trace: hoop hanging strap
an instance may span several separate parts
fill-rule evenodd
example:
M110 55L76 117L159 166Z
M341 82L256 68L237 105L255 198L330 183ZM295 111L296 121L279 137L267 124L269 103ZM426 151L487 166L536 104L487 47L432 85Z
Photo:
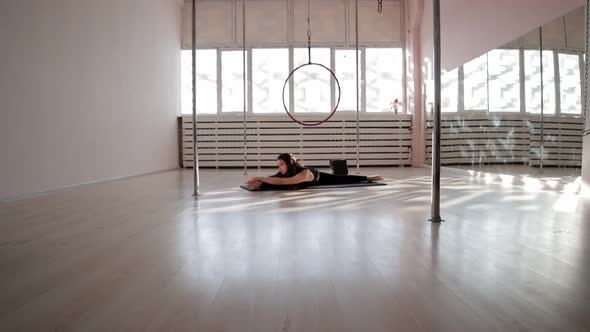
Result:
M308 40L307 38L308 44L308 64L311 64L311 35L310 16L310 0L308 0L308 6L307 25L307 34Z
M309 30L307 31L308 41L308 64L309 64L313 63L311 61L311 30Z

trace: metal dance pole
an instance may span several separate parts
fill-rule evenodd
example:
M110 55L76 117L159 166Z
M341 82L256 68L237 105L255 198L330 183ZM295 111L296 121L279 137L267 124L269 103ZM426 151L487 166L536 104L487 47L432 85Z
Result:
M584 52L585 56L583 66L584 64L584 69L583 92L583 117L585 120L587 116L588 102L588 77L589 73L588 58L590 35L590 0L586 0L585 5L585 39ZM588 135L588 131L590 129L585 127L584 135Z
M440 152L441 146L441 114L441 54L440 31L440 0L433 0L433 10L434 50L433 54L434 74L434 94L435 98L434 103L434 118L432 138L433 149L432 154L432 180L431 203L431 222L439 223L443 221L440 216L440 180L441 156Z
M585 56L583 66L584 64L584 69L583 92L583 116L585 120L587 118L588 100L588 78L589 72L588 59L590 35L590 0L586 0L585 5L585 39L584 52ZM584 135L588 135L588 131L590 129L585 127Z
M243 32L243 92L243 111L244 133L244 174L246 175L248 174L247 169L247 121L246 117L247 109L247 104L246 97L247 99L246 76L246 34L245 29L246 31L246 25L245 21L246 17L245 12L245 0L242 0L242 10Z
M402 103L403 113L406 114L407 112L407 105L409 105L407 99L407 67L406 44L406 29L405 31L406 23L405 1L401 1L401 5L402 29L403 33L401 34L402 46L402 84L403 88L402 99ZM401 165L403 168L403 163Z
M193 155L194 163L193 167L194 187L194 191L193 196L199 196L199 164L197 148L197 128L196 105L196 14L196 0L192 0L192 108L193 130Z
M356 144L357 142L356 151L356 157L357 155L356 164L357 174L361 173L360 172L360 150L359 117L360 110L359 107L360 102L359 100L360 96L359 95L359 58L358 23L358 0L355 0L355 32L356 54L356 89Z
M543 66L543 50L542 31L542 27L539 27L539 40L540 62L540 79L541 109L541 119L540 128L541 132L540 151L540 173L544 172L543 171L544 146L544 97Z

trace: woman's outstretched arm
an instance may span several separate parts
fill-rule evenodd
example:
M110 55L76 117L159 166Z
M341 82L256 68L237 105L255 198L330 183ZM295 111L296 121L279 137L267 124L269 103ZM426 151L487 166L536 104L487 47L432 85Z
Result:
M291 185L298 184L304 182L313 181L314 177L313 173L307 169L305 169L299 173L294 176L285 178L273 177L253 177L249 178L246 182L248 184L252 183L256 181L260 181L266 183L276 185Z

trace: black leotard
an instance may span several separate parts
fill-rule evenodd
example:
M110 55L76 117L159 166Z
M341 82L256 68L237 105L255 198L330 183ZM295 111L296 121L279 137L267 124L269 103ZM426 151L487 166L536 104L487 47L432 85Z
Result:
M302 189L310 186L321 185L327 185L348 184L366 182L367 178L366 176L356 175L337 175L318 171L317 169L310 167L297 167L296 174L308 169L314 176L313 180L291 185L275 185L262 182L261 189L271 188L275 189L292 190ZM280 172L271 177L284 177Z

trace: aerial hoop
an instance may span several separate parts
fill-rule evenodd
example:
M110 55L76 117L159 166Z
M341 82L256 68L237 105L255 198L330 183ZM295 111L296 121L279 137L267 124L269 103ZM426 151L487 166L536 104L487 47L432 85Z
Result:
M287 114L292 120L301 125L306 126L317 126L329 120L335 113L339 105L340 100L341 96L341 90L339 82L334 72L327 67L321 64L309 62L309 63L304 64L297 67L292 71L289 74L284 83L282 93L282 99L284 108ZM295 72L301 68L306 66L319 66L323 68L328 71L333 79L335 80L338 91L338 97L335 105L330 114L324 119L320 121L316 122L306 122L298 120L288 109L285 99L285 92L287 84Z
M303 126L317 126L329 120L335 113L339 105L340 100L341 96L341 91L340 84L334 72L324 65L317 63L313 63L311 60L311 30L310 7L310 0L308 0L307 31L307 38L308 46L307 44L308 54L308 63L298 66L294 70L290 72L284 83L282 93L282 100L284 108L288 116L294 121L299 124ZM301 68L306 66L318 66L323 68L329 72L331 76L335 80L338 90L338 97L336 103L334 107L328 116L324 119L318 122L306 122L296 119L294 115L288 110L285 99L285 90L289 81L295 72Z

